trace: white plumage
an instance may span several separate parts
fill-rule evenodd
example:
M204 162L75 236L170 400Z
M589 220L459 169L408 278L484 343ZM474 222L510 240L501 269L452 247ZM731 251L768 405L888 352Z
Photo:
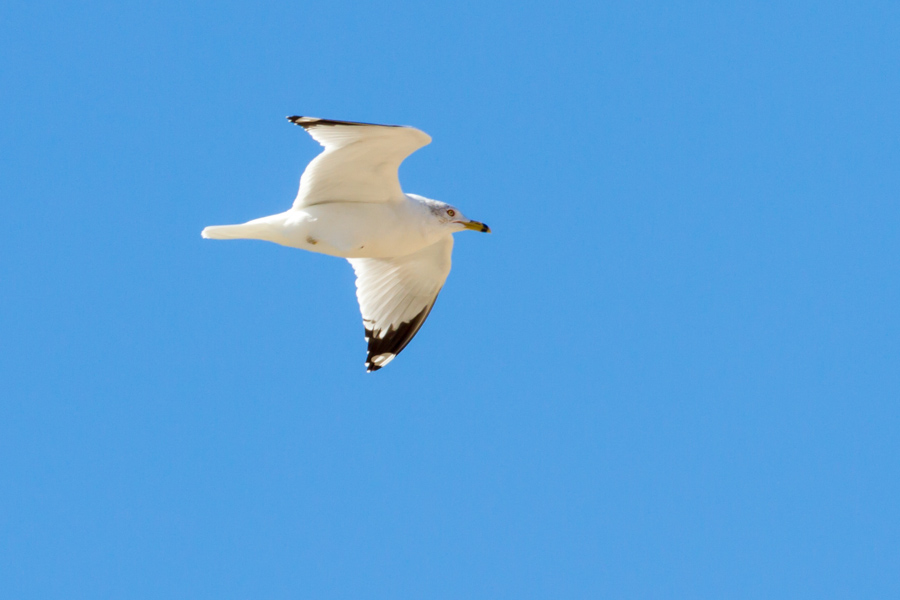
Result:
M406 127L362 125L347 126L333 125L318 119L298 116L291 121L303 127L326 149L308 165L301 178L300 188L293 207L300 208L331 201L376 202L405 201L398 177L398 169L403 160L412 153L431 142L431 137L416 128Z
M303 127L325 148L307 167L301 178L298 195L288 211L236 225L206 227L201 234L206 239L258 239L348 259L357 275L357 294L368 343L367 371L377 370L389 363L411 340L425 321L450 271L453 242L452 233L466 229L489 232L487 225L464 217L459 210L449 204L402 192L397 174L398 167L407 156L432 141L428 135L414 128L328 120L306 117L288 117L292 122Z

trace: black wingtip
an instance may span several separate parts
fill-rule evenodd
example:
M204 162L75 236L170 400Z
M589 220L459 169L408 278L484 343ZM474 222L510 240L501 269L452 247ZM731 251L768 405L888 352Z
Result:
M290 122L296 125L306 128L320 121L321 120L313 117L308 117L295 115L286 117Z
M313 126L369 126L392 127L401 127L403 126L377 124L373 123L346 121L327 119L305 116L287 116L287 120L306 129Z
M379 332L381 336L377 335L375 331L365 326L365 338L368 343L368 354L366 362L367 372L372 372L385 366L393 360L410 342L419 330L430 313L437 298L437 293L433 301L409 321L403 322L396 326L392 326L385 332Z

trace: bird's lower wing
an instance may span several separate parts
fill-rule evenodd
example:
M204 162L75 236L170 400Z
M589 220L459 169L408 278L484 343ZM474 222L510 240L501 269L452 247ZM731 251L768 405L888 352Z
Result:
M369 372L382 368L401 352L416 334L429 314L450 270L453 239L450 234L436 243L410 255L386 259L367 258L363 259L348 259L357 275L357 298L360 306L368 344L366 367Z

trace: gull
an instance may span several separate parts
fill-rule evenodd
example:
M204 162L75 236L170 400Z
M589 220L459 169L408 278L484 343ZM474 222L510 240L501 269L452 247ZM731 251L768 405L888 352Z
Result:
M357 293L368 349L365 369L370 373L388 365L409 343L425 322L451 269L452 234L464 230L491 232L486 224L466 218L459 209L441 201L402 192L397 171L404 158L431 142L431 136L413 127L341 121L291 115L288 120L304 129L325 149L309 163L301 177L299 191L290 210L237 225L208 226L202 231L203 239L255 239L347 259L355 272Z

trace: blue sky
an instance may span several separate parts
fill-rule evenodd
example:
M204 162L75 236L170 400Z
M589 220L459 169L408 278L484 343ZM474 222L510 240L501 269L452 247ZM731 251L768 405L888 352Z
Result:
M62 3L11 0L0 6L0 187L6 224L0 242L0 595L9 598L885 598L900 595L900 369L900 203L899 6L889 2L530 3ZM400 168L404 189L449 202L492 226L493 235L457 234L453 271L427 324L400 357L378 374L364 373L365 343L347 262L259 242L214 242L199 238L203 226L243 221L287 208L317 144L283 118L288 114L415 125L435 139Z

